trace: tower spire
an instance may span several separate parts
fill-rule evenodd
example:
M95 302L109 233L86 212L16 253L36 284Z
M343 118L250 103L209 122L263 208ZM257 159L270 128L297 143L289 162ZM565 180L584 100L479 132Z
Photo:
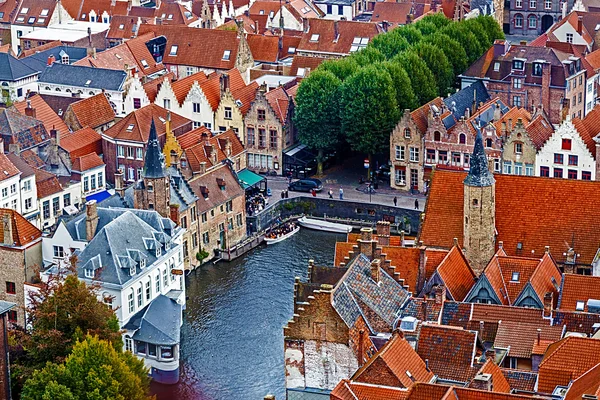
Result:
M156 131L155 123L153 117L151 124L149 138L145 156L143 175L144 178L163 178L167 176L166 170L164 164L164 156L161 151Z
M477 129L477 133L473 152L470 159L470 169L468 174L464 181L464 185L479 187L492 186L495 182L495 180L492 173L489 171L487 157L484 150L482 134L480 129Z

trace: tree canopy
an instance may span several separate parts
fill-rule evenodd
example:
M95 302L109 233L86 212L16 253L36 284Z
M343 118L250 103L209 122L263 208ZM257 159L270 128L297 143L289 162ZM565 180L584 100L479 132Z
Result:
M42 369L34 372L32 378L25 383L20 397L24 400L48 400L52 399L67 400L87 399L94 400L145 400L150 398L148 394L150 378L143 362L130 353L115 349L112 343L88 335L85 339L74 346L72 352L66 359L64 363L59 364L49 363Z

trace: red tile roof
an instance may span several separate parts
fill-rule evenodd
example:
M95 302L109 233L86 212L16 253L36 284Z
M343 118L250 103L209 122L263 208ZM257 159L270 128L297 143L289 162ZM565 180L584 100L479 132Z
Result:
M600 49L598 49L586 55L585 58L590 65L595 69L596 69L600 68Z
M85 99L80 100L69 105L68 112L69 108L74 114L79 123L82 128L89 127L95 129L111 122L115 120L115 113L108 99L104 93L100 93L96 95Z
M390 386L409 388L416 382L430 382L434 376L433 372L428 369L425 363L406 340L398 334L394 334L390 340L353 375L352 380L365 383L375 383ZM377 375L377 381L373 380Z
M540 325L532 323L527 323L508 321L499 321L494 347L499 348L509 348L508 356L520 358L531 358L534 346L538 340L538 329L541 330L540 335L542 341L556 342L561 339L563 331L563 326L556 326Z
M423 324L420 330L416 351L423 360L428 360L430 369L439 377L446 380L451 380L459 382L469 382L476 373L478 368L474 367L474 361L477 336L476 332L450 326Z
M217 168L188 182L193 191L199 198L196 204L198 205L198 212L202 213L212 209L217 206L240 196L244 196L244 191L229 167L225 165L222 165ZM224 182L224 190L222 188ZM208 194L205 197L204 193Z
M154 120L158 137L161 137L166 131L165 123L167 116L167 110L155 104L152 104L133 111L103 133L105 135L116 140L126 140L138 142L147 143L152 119ZM191 126L191 121L186 118L174 113L170 113L171 117L171 128L173 131L187 125Z
M541 148L552 135L554 133L554 129L552 124L548 122L546 118L542 115L538 115L526 126L526 130L529 137L531 139L537 150L541 149Z
M143 24L140 28L140 35L151 31L157 37L161 35L165 36L167 40L163 59L163 63L169 65L183 65L222 70L229 70L235 67L239 43L237 32L226 30L209 29L162 25L149 25ZM177 51L176 55L170 55L172 46L177 46ZM230 52L228 59L223 59L226 50Z
M391 387L366 384L359 382L352 381L345 379L338 384L330 394L330 400L405 400L410 392L404 388Z
M54 194L62 192L62 188L59 182L57 177L53 174L40 169L35 168L36 181L37 193L38 199L43 199Z
M107 39L122 39L127 40L135 37L135 31L133 30L137 28L137 17L122 15L113 15L110 21L110 27L107 33Z
M506 254L517 255L543 254L545 246L550 246L550 252L558 263L565 259L563 255L574 242L579 263L591 264L600 244L600 231L594 228L600 217L600 183L595 182L495 174L495 206L496 228L498 234L496 242L503 241ZM452 238L457 237L462 244L463 234L463 183L466 173L438 169L433 175L425 211L425 218L421 227L420 238L425 245L448 248L452 245ZM557 193L569 193L569 202L557 201ZM582 212L578 204L587 204L586 212ZM517 243L521 243L522 250L517 249ZM561 227L560 232L556 230L557 223ZM519 202L515 203L514 198L520 198Z
M147 82L142 85L148 97L150 102L153 103L159 90L161 85L163 84L165 79L172 82L175 78L174 72L169 72L162 76Z
M2 208L0 210L0 222L7 214L11 220L13 230L12 232L14 244L19 247L27 245L42 237L42 232L17 212L15 210ZM0 224L0 237L4 238L3 224Z
M462 251L456 246L454 246L437 268L437 272L444 283L449 293L455 301L463 301L466 296L474 284L476 280L475 274L469 265Z
M221 99L221 87L220 80L221 74L215 72L209 75L207 80L201 83L200 86L209 103L214 111L216 111ZM239 71L235 68L226 72L229 77L229 90L233 93L246 87L245 83Z
M544 393L552 393L557 385L568 386L569 382L576 379L595 366L600 362L600 340L594 339L569 336L556 343L549 346L544 358L539 366L538 391Z
M179 104L183 104L183 103L194 83L196 83L199 85L208 79L205 73L202 71L191 75L177 80L171 83L171 87L176 97ZM157 79L160 79L164 82L163 77Z
M558 309L568 311L575 311L588 312L588 307L587 303L589 299L600 300L600 277L596 276L588 276L572 274L564 274L562 284L561 283L560 295L557 307ZM583 302L583 309L577 310L577 302Z
M425 271L426 279L429 280L434 273L437 268L445 258L448 252L448 250L443 249L439 249L427 248L425 252L426 261L425 262Z
M4 153L0 153L0 182L13 177L21 173L18 168L17 169Z
M35 118L43 122L47 132L49 132L54 128L60 133L62 138L70 133L69 129L64 122L44 100L39 94L33 94L26 99L30 101L31 106L35 111ZM27 106L27 101L23 101L14 103L14 107L22 114L25 115L25 110Z
M428 118L430 110L432 105L435 105L440 111L444 104L442 98L438 97L415 110L411 112L411 117L416 125L421 134L425 134L428 124Z
M348 21L335 21L327 19L318 19L308 18L309 29L303 35L298 48L299 51L319 52L341 54L350 54L352 45L355 38L367 38L369 41L379 33L376 23ZM312 40L315 36L313 35L318 35L317 40Z
M511 388L502 371L493 361L488 359L481 368L478 372L478 374L490 374L492 377L492 392L511 393ZM471 388L473 385L473 379L469 385Z
M100 157L94 152L80 157L76 158L73 164L73 171L82 172L90 170L104 165L104 163Z
M102 139L101 135L91 128L88 127L72 133L66 136L61 138L60 146L68 152L73 163L76 158L93 152L98 154L102 154Z
M402 3L381 2L377 2L374 7L371 22L381 22L386 21L392 25L403 25L407 23L407 17L411 12L413 4L408 2Z
M241 106L238 107L243 116L247 113L250 108L252 102L255 98L258 88L258 82L254 81L249 84L231 92L235 100L241 102Z
M166 25L189 25L199 19L191 12L186 9L183 5L174 2L162 1L157 9L156 8L155 17L161 19L161 24Z
M281 86L266 93L266 99L278 118L282 125L287 122L287 116L289 108L289 98L284 88Z
M262 62L276 63L278 61L279 49L279 37L275 36L268 36L256 34L248 34L247 39L252 55L255 61Z
M592 368L575 380L573 381L566 394L563 400L581 400L584 394L595 395L597 399L600 395L600 364L598 364Z
M327 60L326 58L318 57L312 57L306 56L294 55L290 69L289 76L298 76L298 68L305 68L305 74L301 77L306 77L310 71L314 71L320 64Z
M576 118L572 120L572 122L594 159L596 158L596 144L593 138L600 133L600 107L596 106L582 119Z
M13 17L13 24L33 26L36 27L45 27L49 24L57 3L55 0L22 0ZM30 18L35 18L33 24L29 24L28 22ZM47 16L42 16L42 12L44 9Z
M232 153L230 157L234 157L242 153L244 149L237 135L231 129L212 137L205 141L200 140L195 144L185 148L181 143L187 144L194 141L194 137L201 139L201 135L208 129L201 127L178 137L178 142L181 138L180 146L184 149L184 153L190 168L194 172L200 171L200 163L205 161L207 169L218 164L227 157L225 153L225 141L229 138L232 148ZM210 146L214 146L217 152L217 163L213 164L210 159L208 153Z

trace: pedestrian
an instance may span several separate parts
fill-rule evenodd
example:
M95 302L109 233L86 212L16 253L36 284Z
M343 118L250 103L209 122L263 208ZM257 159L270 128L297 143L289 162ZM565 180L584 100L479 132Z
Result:
M292 173L290 170L288 173L288 181L290 185L292 182Z
M284 199L285 197L285 193L283 189L281 192L281 198Z
M340 187L339 192L340 201L341 200L343 200L343 196L344 192L342 187Z
M315 190L314 187L311 191L312 196L315 197L317 196L316 188Z
M397 202L398 200L396 196L395 196L393 200L394 206L396 207L397 206Z
M285 190L285 198L289 198L289 191L287 190Z
M329 198L332 199L333 199L333 190L330 188L328 192Z
M418 199L415 199L415 209L418 210L419 208L419 204Z

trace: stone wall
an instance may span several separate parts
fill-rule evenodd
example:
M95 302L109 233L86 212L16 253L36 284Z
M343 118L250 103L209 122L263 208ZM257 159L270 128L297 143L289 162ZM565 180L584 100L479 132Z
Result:
M358 220L367 222L375 226L376 222L383 220L389 221L393 224L398 224L399 228L409 232L403 221L406 216L410 222L410 233L417 234L420 223L420 211L383 205L358 202L305 196L278 200L276 204L257 215L247 217L247 223L254 232L265 229L279 218L284 219L291 216L297 216L302 214L319 217L331 217L349 220Z

